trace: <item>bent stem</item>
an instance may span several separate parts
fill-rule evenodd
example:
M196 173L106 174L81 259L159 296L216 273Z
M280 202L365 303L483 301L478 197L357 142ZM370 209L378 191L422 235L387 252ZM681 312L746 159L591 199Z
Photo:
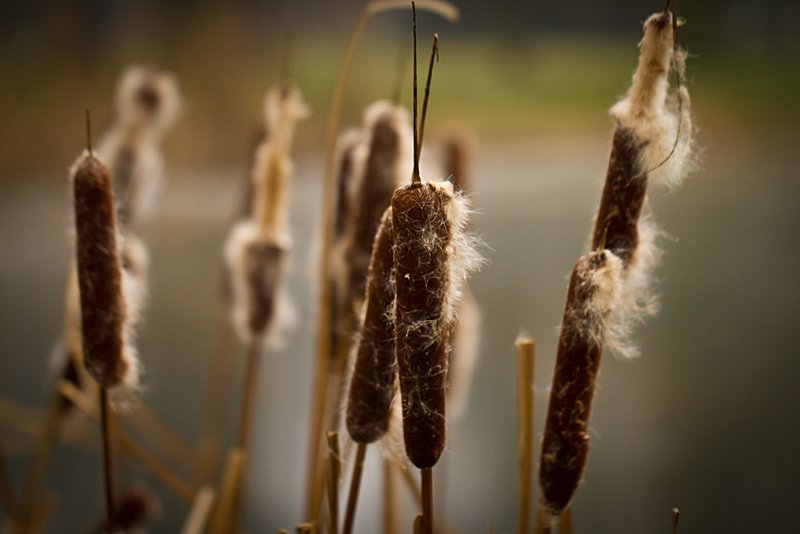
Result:
M356 452L356 457L353 469L346 509L344 524L342 531L343 534L350 534L353 528L360 486L363 470L364 461L367 448L367 444L358 442Z

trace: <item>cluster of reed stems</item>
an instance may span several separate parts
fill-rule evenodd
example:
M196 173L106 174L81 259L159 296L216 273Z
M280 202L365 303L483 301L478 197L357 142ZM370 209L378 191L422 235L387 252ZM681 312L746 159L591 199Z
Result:
M368 444L381 444L384 532L398 532L398 484L404 483L421 509L404 528L427 534L444 531L435 521L433 471L445 447L446 414L460 415L477 349L480 312L464 281L481 263L469 231L470 143L460 134L448 141L444 165L453 181L424 179L420 161L433 70L440 45L434 34L421 113L418 108L416 7L428 10L453 21L459 12L447 2L377 0L367 4L353 31L332 99L325 151L317 335L305 514L295 532L353 533ZM149 191L162 173L158 146L178 108L177 81L170 74L136 67L123 73L118 92L118 119L94 152L87 111L87 147L70 170L74 201L75 259L68 279L65 330L55 352L58 374L20 502L16 504L0 449L0 501L9 518L2 532L39 532L53 504L41 488L62 428L79 412L101 425L106 513L91 532L113 532L141 527L159 508L146 487L116 487L114 448L137 460L188 504L183 534L245 532L244 511L258 391L259 363L265 351L279 343L289 316L285 280L291 245L288 211L293 166L291 155L295 124L309 113L297 88L286 78L265 93L264 128L247 181L245 202L224 246L224 330L233 331L245 357L236 440L226 448L220 436L225 414L218 408L232 392L230 364L232 344L223 342L212 363L200 441L195 449L160 422L137 393L139 365L133 344L134 328L146 290L147 250L135 233L151 204ZM645 21L638 67L628 94L612 108L615 126L607 174L588 251L577 260L570 276L540 454L540 499L534 523L536 532L571 533L573 500L583 476L589 452L588 423L604 346L626 357L636 353L627 339L632 325L654 310L647 280L657 257L653 225L646 216L648 180L678 185L691 165L691 123L688 92L683 82L685 54L677 47L675 7L671 3ZM339 134L341 105L355 50L369 18L378 12L411 7L413 40L413 120L397 100L375 102L367 108L362 127ZM519 478L517 532L530 532L534 453L534 339L522 336L515 342L518 356ZM342 516L343 470L352 467ZM128 425L148 440L146 447L130 436ZM405 451L398 457L391 444L401 441ZM670 93L669 73L675 71L678 82ZM673 509L672 532L677 532L678 508ZM419 482L410 475L410 466L420 468ZM166 460L149 451L158 447Z

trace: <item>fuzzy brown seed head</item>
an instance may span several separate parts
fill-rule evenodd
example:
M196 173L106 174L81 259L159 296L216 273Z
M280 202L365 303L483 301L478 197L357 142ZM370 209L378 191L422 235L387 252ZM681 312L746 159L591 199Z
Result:
M452 188L429 182L414 184L397 189L392 198L393 223L395 235L394 261L396 292L395 316L396 350L402 399L404 440L407 454L416 467L427 468L435 464L444 448L445 440L445 396L448 354L448 341L452 325L448 319L447 304L450 281L448 249L453 231L448 215L448 206L453 200Z
M639 244L639 220L646 197L647 183L647 173L643 172L639 164L640 143L632 132L619 126L615 131L606 179L592 237L592 249L598 249L601 245L621 258L626 266L630 263Z
M73 178L76 237L76 252L80 298L84 362L89 373L105 388L110 388L123 381L130 365L127 353L125 328L126 310L122 288L123 281L117 242L116 217L109 169L97 158L86 153L76 162Z
M276 291L282 281L287 250L273 241L258 241L250 244L246 250L246 274L250 291L250 307L248 321L249 328L256 335L262 335L273 320L276 303Z
M346 421L348 431L353 440L360 443L372 443L385 434L388 428L395 386L396 370L394 327L392 319L394 300L394 292L392 271L394 238L392 223L391 208L387 208L382 218L373 247L366 290L364 318L362 322L356 350L356 359L351 378L348 399Z
M589 436L587 431L607 320L611 309L620 260L607 251L587 253L577 261L571 275L561 330L542 447L540 471L540 482L542 489L542 501L550 514L559 515L570 502L582 477L589 449Z
M336 164L337 172L337 187L334 234L334 242L338 242L344 235L352 206L350 191L355 177L355 152L358 145L361 141L361 133L356 130L352 130L340 136L337 146Z

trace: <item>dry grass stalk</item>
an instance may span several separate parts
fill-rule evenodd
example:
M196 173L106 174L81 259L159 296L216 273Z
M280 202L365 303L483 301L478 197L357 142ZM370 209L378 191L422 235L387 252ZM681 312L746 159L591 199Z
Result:
M332 287L330 275L331 257L334 239L336 171L335 166L335 146L338 133L343 101L355 53L369 19L375 14L390 10L410 8L407 2L391 0L373 0L365 5L349 37L346 50L332 95L325 136L323 195L321 225L322 231L321 248L319 256L319 279L324 281L318 295L316 341L317 346L314 371L311 427L309 447L306 514L310 517L317 517L320 509L322 486L321 466L322 462L322 436L325 425L326 403L329 396L327 379L332 347L331 331L332 327ZM437 0L422 0L418 2L420 9L431 11L454 23L459 18L458 8L448 2Z
M364 463L366 452L366 443L357 443L356 453L351 480L351 485L346 506L344 525L342 530L343 534L350 534L353 528L357 506L360 483L362 476Z
M329 532L332 534L338 534L339 530L339 485L341 474L341 460L339 448L338 432L327 432L328 454L328 474L327 481L329 518L330 524Z
M198 490L182 528L181 534L201 534L205 532L205 528L211 514L217 495L216 490L211 486L203 486Z
M213 511L209 527L209 534L227 534L235 531L235 527L237 523L237 512L241 486L240 481L246 460L246 453L238 448L231 448L228 452L222 481L220 487L219 496Z
M672 511L671 534L677 534L678 530L678 526L680 514L680 510L676 507L673 507Z
M582 477L589 449L588 423L604 339L610 314L620 286L622 261L607 250L588 253L578 260L571 274L557 352L555 373L553 379L542 446L540 470L541 500L547 513L557 517L568 506Z
M518 502L517 532L521 534L529 532L532 477L533 444L534 424L533 420L534 412L534 399L533 394L534 380L535 344L533 339L521 337L517 339L516 344L518 359L517 368L518 410L518 458L520 473L519 483Z
M423 523L423 513L419 513L415 515L413 523L413 534L425 534Z

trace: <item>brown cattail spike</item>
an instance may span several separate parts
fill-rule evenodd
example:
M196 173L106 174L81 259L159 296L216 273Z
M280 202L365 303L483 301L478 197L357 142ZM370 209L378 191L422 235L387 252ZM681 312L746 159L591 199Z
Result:
M606 180L596 219L592 244L592 249L605 248L609 249L621 258L626 266L630 262L639 242L638 224L646 196L647 182L647 174L640 174L638 162L641 145L631 131L625 128L617 128L614 135Z
M86 152L79 158L74 167L73 176L77 266L80 291L82 334L84 359L87 370L104 388L111 388L124 380L131 367L131 357L128 353L126 338L126 307L123 295L123 283L117 238L115 207L111 183L111 177L107 167L97 158Z
M620 276L620 260L608 251L587 253L577 261L571 275L559 340L556 364L542 445L540 472L540 482L542 489L542 503L549 514L557 516L568 506L581 479L589 450L588 423L608 317L613 307Z
M370 443L376 441L387 431L394 392L396 373L394 325L391 320L394 292L392 276L394 238L391 207L383 215L373 248L367 285L365 313L356 350L356 360L351 379L348 399L346 421L348 431L353 440L360 443Z
M453 230L448 217L448 204L454 200L450 184L429 182L412 184L396 191L392 199L393 226L395 234L394 260L396 292L395 314L396 352L400 374L403 414L404 441L407 455L418 468L433 467L444 447L445 439L445 391L447 371L448 338L452 326L448 320L446 300L449 292L448 251Z

